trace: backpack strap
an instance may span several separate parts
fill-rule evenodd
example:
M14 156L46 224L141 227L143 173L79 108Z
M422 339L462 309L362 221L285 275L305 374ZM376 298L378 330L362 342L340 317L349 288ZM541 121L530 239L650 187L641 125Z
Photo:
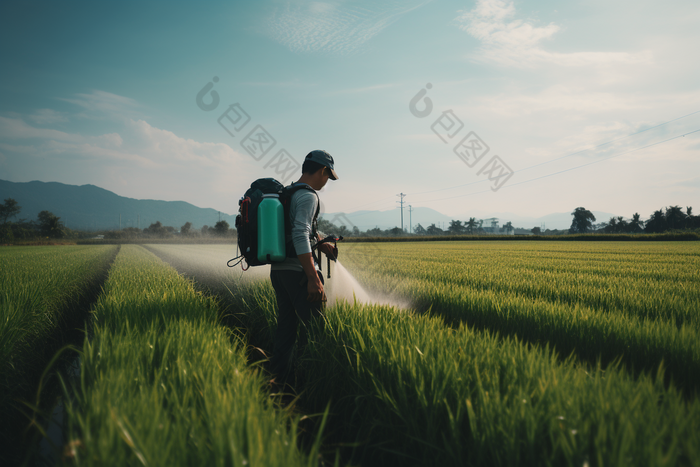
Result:
M304 183L295 183L284 188L283 192L285 200L283 201L285 225L285 240L287 253L287 257L297 257L291 237L291 218L290 213L291 205L291 201L293 194L302 189L308 190L314 193L317 198L317 205L311 225L312 229L309 240L312 246L312 256L318 261L313 252L314 243L317 239L317 230L318 232L317 220L320 213L320 199L317 192L311 187Z

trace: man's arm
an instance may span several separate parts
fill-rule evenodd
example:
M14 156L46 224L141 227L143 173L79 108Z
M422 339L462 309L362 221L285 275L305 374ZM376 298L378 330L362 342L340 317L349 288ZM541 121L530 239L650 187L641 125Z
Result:
M300 262L308 280L307 290L308 294L307 301L325 301L325 294L322 283L317 273L315 268L309 236L311 232L311 226L316 209L318 199L316 194L300 190L294 195L292 200L295 214L292 223L292 237L297 256Z

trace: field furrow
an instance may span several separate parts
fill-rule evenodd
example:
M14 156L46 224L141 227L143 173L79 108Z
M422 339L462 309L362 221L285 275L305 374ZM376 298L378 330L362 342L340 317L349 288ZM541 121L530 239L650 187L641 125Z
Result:
M118 249L118 245L93 247L73 246L60 248L46 247L10 247L0 250L2 265L0 269L0 418L4 421L0 435L4 448L0 450L0 460L8 458L8 463L14 462L26 447L20 438L25 435L33 412L25 403L35 405L39 379L47 364L58 349L71 341L76 329L83 330L90 303L96 298L110 264Z

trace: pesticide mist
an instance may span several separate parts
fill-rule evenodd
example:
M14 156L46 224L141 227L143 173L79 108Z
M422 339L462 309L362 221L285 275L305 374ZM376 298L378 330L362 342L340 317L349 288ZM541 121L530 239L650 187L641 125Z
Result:
M265 280L269 280L270 266L256 266L244 271L238 266L231 268L227 267L226 262L237 254L235 246L227 245L164 245L147 245L148 249L167 262L176 267L180 273L195 279L213 292L221 292L241 284ZM327 306L332 306L338 301L356 302L367 304L371 303L391 305L400 308L409 308L409 303L403 303L396 298L367 291L358 281L339 261L331 264L331 277L328 278L327 264L324 260L322 273L324 277L326 293L328 298Z
M386 305L390 305L402 309L409 308L410 304L391 296L374 292L368 292L346 268L338 261L332 265L331 279L326 279L326 285L328 301L328 306L332 306L338 301L346 301L352 304L355 300L359 303L370 304L370 303Z
M355 300L364 303L370 303L371 301L369 294L365 290L344 266L338 261L332 266L331 279L326 279L326 284L328 300L328 305L331 306L338 300L345 300L351 303Z

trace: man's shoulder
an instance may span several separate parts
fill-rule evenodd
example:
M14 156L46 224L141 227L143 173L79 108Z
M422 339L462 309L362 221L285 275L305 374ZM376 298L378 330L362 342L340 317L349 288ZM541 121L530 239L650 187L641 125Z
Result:
M299 184L299 185L308 187L308 189L302 188L297 188L295 192L292 195L290 201L290 213L294 219L295 218L300 215L305 217L312 218L315 214L318 208L320 201L318 198L317 192L307 185L303 184Z
M298 182L290 185L285 188L286 190L291 191L293 196L301 193L316 194L316 191L309 185L305 183L298 183Z
M294 190L290 198L295 202L299 202L303 200L310 199L317 199L317 192L313 188L306 184L297 184L287 187Z

